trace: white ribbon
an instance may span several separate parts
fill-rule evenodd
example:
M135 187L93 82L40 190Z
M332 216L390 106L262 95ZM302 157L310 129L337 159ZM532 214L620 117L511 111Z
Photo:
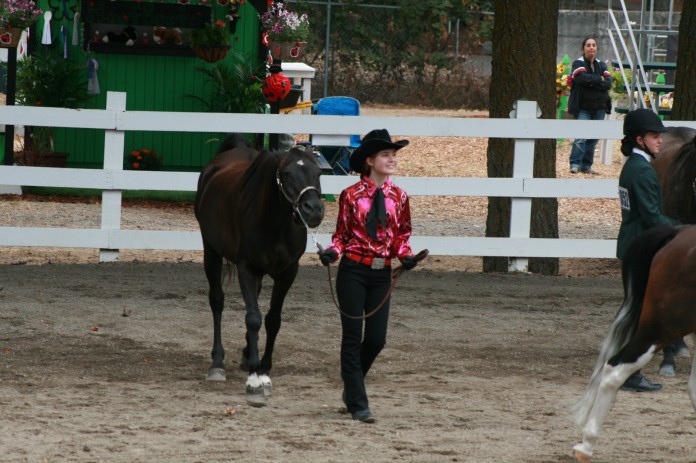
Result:
M88 86L87 90L89 94L99 94L100 91L97 72L99 65L96 59L89 59L87 63L88 73Z
M77 11L74 15L73 25L72 38L72 45L76 46L79 45L79 29L80 15Z
M45 45L51 45L52 43L51 32L51 16L47 14L44 17L44 21L43 34L41 43Z

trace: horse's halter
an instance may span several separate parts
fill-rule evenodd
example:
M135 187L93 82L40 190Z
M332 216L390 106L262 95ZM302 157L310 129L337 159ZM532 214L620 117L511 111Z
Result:
M307 192L311 190L315 190L321 195L320 189L310 185L305 187L298 193L297 198L293 200L288 194L285 188L281 179L280 173L280 169L276 169L276 182L280 191L287 200L291 205L293 207L294 213L301 221L308 230L310 228L307 224L305 220L302 216L299 210L299 205L301 197Z

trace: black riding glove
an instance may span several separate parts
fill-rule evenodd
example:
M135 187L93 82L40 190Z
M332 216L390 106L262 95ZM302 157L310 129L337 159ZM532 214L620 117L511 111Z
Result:
M414 257L414 256L410 255L406 256L401 259L401 263L404 270L410 270L414 268L417 264L417 262Z
M339 255L332 249L326 249L318 252L319 257L322 264L327 267L332 263L336 261Z

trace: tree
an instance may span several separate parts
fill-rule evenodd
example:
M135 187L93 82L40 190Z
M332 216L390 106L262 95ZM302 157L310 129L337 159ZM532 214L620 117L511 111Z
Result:
M675 81L675 96L671 116L671 120L696 120L696 106L694 102L696 98L696 55L693 51L696 47L696 36L693 32L696 28L696 2L692 1L683 2L679 29L677 67Z
M556 117L555 104L555 78L559 0L494 0L495 21L493 36L492 74L490 88L489 114L491 118L508 118L514 101L524 99L537 101L541 108L542 118L551 119ZM532 202L531 236L538 238L558 238L557 198L535 198ZM512 177L513 141L509 139L492 139L488 142L487 167L489 177ZM511 202L509 198L489 198L486 231L486 237L509 237ZM554 139L535 141L534 177L555 177L556 161L556 143ZM558 258L531 258L529 264L529 271L550 275L558 274ZM485 272L506 272L508 268L508 259L504 257L484 257L483 268Z

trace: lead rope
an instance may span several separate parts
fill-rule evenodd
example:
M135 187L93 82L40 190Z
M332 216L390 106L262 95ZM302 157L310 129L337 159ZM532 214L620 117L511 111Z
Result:
M392 271L392 282L387 292L382 300L376 308L365 314L360 316L353 316L342 311L337 301L332 282L331 271L330 265L327 266L328 282L332 298L335 305L341 314L347 318L357 320L364 320L376 313L386 302L395 288L398 281L404 270L403 265L397 268ZM418 262L422 261L428 256L429 252L426 248L414 256L414 260ZM320 252L323 252L323 248L316 240L314 241Z

